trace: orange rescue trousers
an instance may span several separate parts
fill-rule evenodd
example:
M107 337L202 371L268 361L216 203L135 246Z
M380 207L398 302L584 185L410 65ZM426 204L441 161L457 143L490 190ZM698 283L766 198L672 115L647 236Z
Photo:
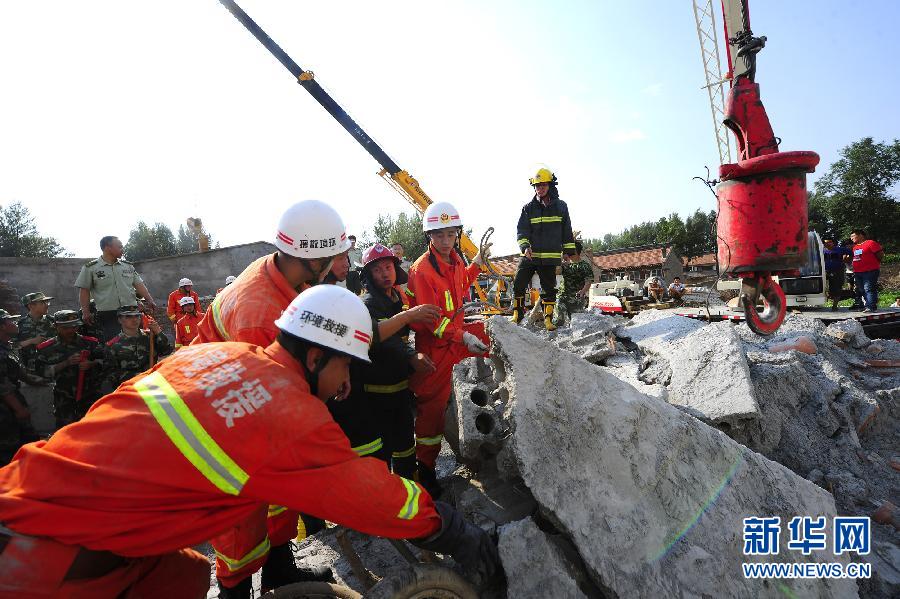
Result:
M236 526L211 540L216 556L216 577L224 587L232 588L264 566L268 558L271 548L285 544L296 538L300 541L308 535L317 532L317 523L322 521L310 516L305 516L296 511L288 509L283 506L262 506L250 517L243 520ZM307 527L313 529L307 533Z
M460 343L451 343L437 347L432 346L433 351L427 352L435 366L435 371L425 375L414 374L410 378L410 387L416 395L416 419L415 423L416 445L416 456L419 463L433 470L440 450L444 429L444 417L452 389L452 367L463 359L474 355L467 350L466 346ZM485 332L483 321L463 324L463 330L476 336L489 346L489 340Z
M104 597L114 597L122 599L143 599L153 597L172 599L200 599L206 597L209 590L209 562L206 556L189 548L158 556L135 558L121 558L105 552L90 552L78 546L66 545L50 539L17 535L12 537L0 537L0 542L7 542L0 556L0 597L14 597L18 599L94 599ZM97 562L109 562L111 557L118 565L108 570ZM101 568L102 574L90 575L78 571L87 572Z

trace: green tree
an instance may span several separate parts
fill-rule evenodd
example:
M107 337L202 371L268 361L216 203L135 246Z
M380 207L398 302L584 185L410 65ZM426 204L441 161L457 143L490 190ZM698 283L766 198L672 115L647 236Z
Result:
M617 234L605 234L602 238L584 239L584 244L595 252L653 244L672 244L678 254L684 258L693 258L715 250L716 246L715 227L716 211L705 212L699 208L684 221L676 212L655 221L646 221L633 226Z
M39 235L35 221L28 208L19 202L15 202L0 210L0 257L58 257L66 251L63 247L54 237L46 237Z
M895 140L891 143L875 143L870 136L853 143L841 150L841 156L815 184L815 189L810 205L810 217L815 219L816 226L824 226L826 233L846 240L853 228L865 228L870 237L876 239L887 248L896 249L900 238L900 203L891 190L900 179L900 140Z
M422 231L422 215L416 212L408 214L401 213L395 217L390 215L379 214L372 229L371 233L367 231L361 238L368 244L378 242L388 246L394 243L401 243L404 247L406 259L413 261L425 252L427 247L425 236Z
M175 237L170 228L162 223L155 223L152 227L147 225L144 221L139 221L131 231L127 242L124 248L126 256L129 260L134 261L174 255L178 253Z

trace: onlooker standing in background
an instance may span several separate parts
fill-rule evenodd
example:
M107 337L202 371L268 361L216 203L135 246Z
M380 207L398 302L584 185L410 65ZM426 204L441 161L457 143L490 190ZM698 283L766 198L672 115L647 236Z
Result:
M156 311L156 305L139 274L131 263L123 259L123 244L116 236L105 236L99 241L102 252L100 257L84 265L75 281L75 287L80 289L79 298L84 323L90 325L96 319L102 327L105 341L117 335L120 327L117 312L120 307L135 305L137 301L136 292L147 302L152 310ZM96 315L90 311L90 301L93 297L96 303Z
M863 312L871 312L877 310L877 283L880 272L880 264L884 254L883 250L878 242L868 239L865 230L857 229L851 233L851 241L853 242L852 261L854 276L859 293L863 299L864 305Z
M61 310L54 313L52 319L56 327L57 335L37 346L36 369L42 376L56 380L53 391L53 408L57 429L81 419L94 402L102 396L101 388L105 354L104 348L95 338L83 336L77 333L78 327L82 324L77 312L70 310ZM80 371L85 373L80 390L78 382Z
M20 316L18 320L18 332L15 338L17 343L22 364L28 373L34 373L35 361L37 354L37 346L56 334L55 327L47 315L50 303L53 297L47 296L42 292L34 292L24 295L21 300L28 313Z
M356 247L356 235L348 235L347 239L349 240L351 245L348 251L348 256L350 263L350 270L346 279L346 288L355 294L360 295L362 291L361 277L362 261L362 251Z
M394 256L400 260L398 267L408 274L412 264L410 261L405 258L405 249L401 242L394 242L391 246L391 250ZM407 291L407 287L406 283L398 284L398 285L405 294Z
M410 268L412 264L409 260L405 258L405 249L401 242L394 242L391 246L391 250L395 257L397 257L400 261L399 266L408 274Z
M16 320L20 315L10 315L6 310L0 309L0 466L6 465L22 445L39 439L31 422L31 415L26 401L19 388L26 374L12 343L17 333Z
M823 240L824 249L825 271L828 288L828 296L832 301L832 308L837 310L839 301L842 299L842 293L845 281L845 257L850 255L851 251L847 248L836 244L831 238Z

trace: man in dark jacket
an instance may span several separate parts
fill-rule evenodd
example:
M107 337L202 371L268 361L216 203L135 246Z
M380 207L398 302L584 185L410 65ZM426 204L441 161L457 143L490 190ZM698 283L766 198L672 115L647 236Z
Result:
M514 279L514 308L512 320L518 324L524 316L525 290L534 273L539 275L545 326L548 331L556 328L552 321L556 298L556 268L560 265L563 252L571 257L577 253L567 205L559 198L556 176L548 169L542 167L530 181L535 190L535 196L522 208L517 227L517 239L522 253Z

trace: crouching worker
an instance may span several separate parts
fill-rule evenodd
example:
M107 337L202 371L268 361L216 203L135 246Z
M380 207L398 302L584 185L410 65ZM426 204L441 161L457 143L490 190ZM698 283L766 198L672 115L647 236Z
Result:
M452 367L465 357L485 354L488 350L488 342L482 322L464 324L463 298L480 272L481 254L477 255L472 264L466 265L456 249L463 225L458 212L450 203L440 202L429 205L423 217L423 229L429 241L428 249L410 268L408 287L416 304L434 304L441 310L440 319L434 323L413 323L416 350L429 357L435 366L435 371L425 374L418 373L410 379L410 387L416 395L417 408L415 427L419 479L429 491L438 494L435 466L444 432L444 414L450 398Z
M381 461L357 456L329 414L324 402L342 400L349 391L350 360L368 360L368 340L372 335L371 319L362 301L344 289L322 285L299 294L278 320L278 339L267 347L231 342L185 347L141 378L132 379L99 401L84 419L59 431L50 441L27 444L0 473L0 596L35 597L133 597L202 598L209 590L209 562L205 556L188 548L229 529L266 505L278 504L373 535L410 539L419 547L451 555L477 578L490 578L498 574L498 550L485 532L466 522L451 506L436 502L416 483L389 473Z

